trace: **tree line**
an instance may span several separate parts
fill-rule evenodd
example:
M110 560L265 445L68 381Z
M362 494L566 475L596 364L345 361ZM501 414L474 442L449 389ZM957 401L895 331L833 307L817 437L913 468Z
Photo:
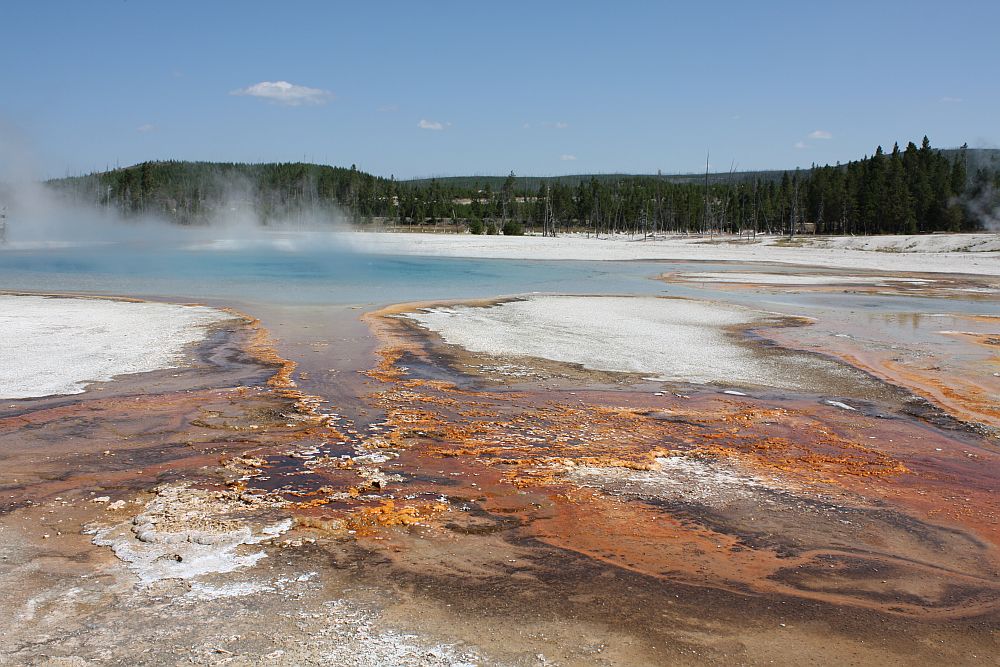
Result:
M161 216L182 224L206 224L232 213L252 212L263 223L289 219L304 213L334 216L346 210L360 218L373 215L380 209L373 203L384 195L385 180L357 170L304 163L266 163L260 164L170 161L157 161L80 176L49 180L47 184L58 192L80 200L111 209L126 217L148 215Z
M346 217L355 224L418 228L443 225L478 233L520 234L527 230L552 236L567 231L587 231L594 234L729 233L907 234L940 231L971 231L982 227L981 211L1000 208L1000 174L982 167L970 175L966 146L948 155L932 148L926 136L919 147L911 141L903 150L897 144L888 154L880 147L862 160L795 171L705 175L705 179L621 175L572 179L520 179L512 173L504 179L434 179L409 182L375 176L356 169L300 163L254 164L165 161L154 162L48 182L57 190L129 216L153 214L185 224L205 224L227 214L250 210L264 224L286 220Z

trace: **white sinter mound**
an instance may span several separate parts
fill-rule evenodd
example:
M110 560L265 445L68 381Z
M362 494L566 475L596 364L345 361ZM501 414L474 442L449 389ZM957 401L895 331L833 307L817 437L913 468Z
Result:
M621 235L596 239L574 234L565 234L555 238L535 236L480 236L465 234L391 233L348 232L340 236L344 246L375 254L559 260L673 260L763 262L859 270L874 270L890 272L932 272L1000 275L1000 234L951 234L914 236L846 237L797 237L791 241L784 237L759 235L754 243L734 236L672 236L645 241L640 237Z
M457 307L428 309L406 315L441 335L445 341L471 351L500 356L529 356L577 364L589 369L639 373L652 379L698 383L714 382L789 387L790 381L726 332L726 327L751 323L765 314L735 307L693 301L647 297L538 296L488 307Z
M184 347L203 338L207 326L233 317L223 312L204 307L77 298L60 298L0 295L0 398L14 399L83 392L90 382L109 380L119 375L173 367L181 362Z
M688 272L677 275L688 282L707 282L776 285L877 285L885 283L903 283L919 285L929 284L934 281L910 278L871 276L825 275L778 274L729 272Z

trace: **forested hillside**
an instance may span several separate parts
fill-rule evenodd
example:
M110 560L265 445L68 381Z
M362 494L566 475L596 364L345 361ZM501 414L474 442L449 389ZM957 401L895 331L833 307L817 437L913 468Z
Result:
M47 183L58 191L78 199L114 209L126 216L151 214L163 216L183 224L208 223L229 212L252 211L263 223L290 218L307 211L314 215L334 217L344 211L351 211L359 220L378 214L386 208L374 205L380 197L386 197L388 181L357 170L304 163L277 163L255 164L169 161L157 161L83 176L52 180Z
M344 216L354 223L398 226L455 225L479 233L521 234L526 229L549 234L569 231L660 233L670 231L876 234L979 230L999 205L1000 176L986 153L971 158L967 149L936 151L925 137L920 147L912 143L885 153L880 146L872 156L846 164L792 171L690 176L649 176L615 175L545 178L453 178L400 182L351 169L299 163L255 164L184 162L147 162L131 167L48 182L54 189L99 206L110 207L127 216L149 214L163 216L182 224L205 224L233 212L249 211L264 224L297 219L336 219ZM983 164L970 174L970 165Z

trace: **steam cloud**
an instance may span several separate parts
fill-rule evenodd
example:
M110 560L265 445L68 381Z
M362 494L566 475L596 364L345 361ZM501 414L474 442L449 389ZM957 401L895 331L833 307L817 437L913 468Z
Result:
M225 250L259 246L283 251L312 250L328 246L342 248L338 233L349 229L349 217L342 209L328 204L297 207L283 216L269 218L265 222L252 201L253 184L239 175L228 177L217 176L214 185L224 195L201 225L180 225L154 214L125 216L114 207L99 206L48 186L39 179L32 156L23 135L0 123L0 209L6 209L7 219L6 242L0 249L23 249L93 245L121 245L153 247L164 244L207 250Z
M1000 191L991 185L987 185L975 196L967 196L959 199L958 203L964 207L969 215L973 216L986 231L1000 234Z

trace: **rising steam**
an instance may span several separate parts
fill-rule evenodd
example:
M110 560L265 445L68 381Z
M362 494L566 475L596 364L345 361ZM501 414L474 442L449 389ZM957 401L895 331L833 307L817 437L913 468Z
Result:
M1000 192L991 184L986 184L975 194L961 198L959 202L965 209L968 215L973 217L986 232L1000 233Z
M302 206L264 219L252 201L253 183L240 174L214 176L213 190L224 193L196 225L179 225L158 214L125 214L114 206L95 205L93 196L89 200L43 183L27 145L19 133L0 123L0 210L5 208L7 217L6 242L0 249L22 249L95 245L155 246L165 244L192 248L225 250L259 246L285 251L312 250L329 245L339 245L337 233L349 229L349 216L339 207L330 204Z

